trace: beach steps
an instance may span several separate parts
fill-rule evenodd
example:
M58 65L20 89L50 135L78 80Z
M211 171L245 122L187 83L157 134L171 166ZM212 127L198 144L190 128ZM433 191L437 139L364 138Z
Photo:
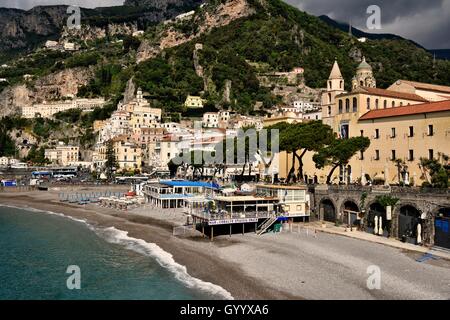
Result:
M267 231L267 229L271 227L278 219L278 217L274 216L276 217L272 217L265 221L258 229L256 233L257 235L261 235Z

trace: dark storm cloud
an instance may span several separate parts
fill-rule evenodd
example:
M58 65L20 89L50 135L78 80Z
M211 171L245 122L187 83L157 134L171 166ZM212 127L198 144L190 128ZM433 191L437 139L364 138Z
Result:
M124 0L0 0L0 7L7 7L25 9L27 10L35 6L40 5L55 5L59 4L76 5L82 7L87 7L91 8L93 7L112 6L119 5L123 4Z
M348 23L350 20L354 26L365 31L379 33L393 33L414 40L428 48L450 48L450 38L449 34L450 26L450 0L444 0L361 0L285 0L286 2L307 12L316 15L327 15L334 19ZM381 10L381 17L382 29L373 31L367 30L366 25L368 14L366 13L367 9L371 5L378 5Z

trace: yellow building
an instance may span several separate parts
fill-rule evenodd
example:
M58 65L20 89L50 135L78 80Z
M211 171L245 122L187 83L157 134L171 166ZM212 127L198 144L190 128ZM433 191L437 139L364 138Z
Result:
M442 155L450 155L450 100L445 101L371 111L362 116L358 122L359 129L371 139L371 144L367 151L351 162L359 172L355 172L355 178L360 176L360 171L368 173L372 178L377 176L387 178L389 183L403 183L411 185L420 185L427 180L426 174L419 165L421 158L443 160ZM400 167L396 167L395 160L399 160L403 162Z
M63 166L68 166L72 163L79 162L79 147L70 145L59 145L54 149L46 149L44 152L46 158L53 163Z
M355 155L346 167L336 170L332 178L332 183L350 183L382 180L387 184L394 184L403 183L413 185L420 185L428 179L420 166L420 158L429 158L442 159L442 154L450 155L450 99L439 102L430 102L429 100L445 99L445 92L450 93L450 87L424 84L402 80L391 86L389 90L360 86L353 80L354 90L350 93L342 92L337 94L334 90L333 83L339 91L340 82L337 70L336 62L328 84L328 88L322 98L323 122L331 126L337 137L344 139L360 136L369 137L371 144L364 154ZM303 158L304 168L304 174L309 182L325 183L331 168L327 167L322 170L317 169L312 159L313 153L308 151ZM280 178L285 178L292 165L292 154L287 155L284 151L280 156L279 168ZM359 71L364 72L356 79L366 79L372 86L376 83L370 73L371 69L364 65Z
M141 169L142 163L142 149L133 141L126 136L119 136L112 139L114 151L115 151L116 159L120 169L126 169L124 170L133 169Z
M185 106L188 108L203 108L203 99L199 96L194 96L188 95L185 102Z
M303 122L303 118L301 113L287 112L282 112L284 113L276 114L272 115L265 118L264 117L263 123L264 127L267 127L272 126L278 123L285 122L290 124L299 123Z
M410 93L418 95L430 101L437 101L450 100L450 87L446 86L430 84L411 81L403 80L398 80L392 85L387 89L389 90L401 92Z

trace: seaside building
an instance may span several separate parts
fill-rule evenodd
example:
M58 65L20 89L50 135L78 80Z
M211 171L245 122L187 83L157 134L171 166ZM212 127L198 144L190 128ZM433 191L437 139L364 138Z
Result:
M116 160L118 164L120 169L126 170L133 169L141 169L142 163L142 151L140 147L128 136L122 135L123 136L118 136L112 139L113 146L116 156Z
M60 145L53 149L45 149L44 153L46 158L54 164L57 164L63 166L68 166L75 162L79 162L79 146L65 145L61 143Z
M204 182L180 180L168 180L166 181L161 181L157 183L149 183L144 186L143 191L147 203L151 204L157 207L166 209L171 208L182 208L186 206L186 201L192 199L200 197L205 198L209 196L213 196L220 188L217 184Z
M402 80L394 84L387 90L373 87L376 83L370 74L370 69L363 64L362 68L358 68L359 78L365 76L371 87L358 86L350 93L333 91L333 87L340 84L336 64L333 67L328 86L328 92L324 95L325 102L322 107L323 122L330 125L339 138L344 139L361 136L368 137L371 141L370 147L362 154L355 155L345 167L341 167L332 175L332 183L339 183L343 184L356 183L366 184L381 181L387 184L402 184L419 186L430 179L420 164L420 158L436 159L446 164L445 156L450 155L450 100L432 102L427 100L446 99L445 91L450 93L450 87L430 85ZM303 157L305 181L324 183L331 168L327 167L322 170L317 169L312 159L313 153L309 152ZM280 156L280 177L285 179L292 165L291 156L283 152Z
M255 193L248 195L236 195L226 196L218 195L210 197L203 204L199 201L187 202L187 207L185 212L191 216L193 221L193 227L213 239L215 235L231 234L238 232L243 234L247 232L254 232L259 235L265 232L274 225L285 222L291 223L297 220L301 219L305 221L309 215L310 210L309 197L305 186L257 185Z

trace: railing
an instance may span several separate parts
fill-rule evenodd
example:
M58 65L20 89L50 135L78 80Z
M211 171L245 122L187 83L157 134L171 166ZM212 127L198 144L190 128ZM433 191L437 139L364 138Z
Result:
M32 186L22 186L8 187L0 186L0 192L24 192L31 191L36 189L36 187Z
M411 187L389 186L371 186L349 185L329 185L326 190L330 192L349 192L353 191L358 192L386 192L402 194L408 193L425 194L450 195L450 189L425 188L417 187ZM317 188L317 190L323 190L321 188Z
M237 219L246 219L251 218L264 219L268 218L272 216L270 213L266 212L258 212L254 211L248 212L236 212L232 213L232 214L228 212L220 213L213 213L201 211L193 211L192 214L193 215L197 217L202 218L206 220L214 220Z

